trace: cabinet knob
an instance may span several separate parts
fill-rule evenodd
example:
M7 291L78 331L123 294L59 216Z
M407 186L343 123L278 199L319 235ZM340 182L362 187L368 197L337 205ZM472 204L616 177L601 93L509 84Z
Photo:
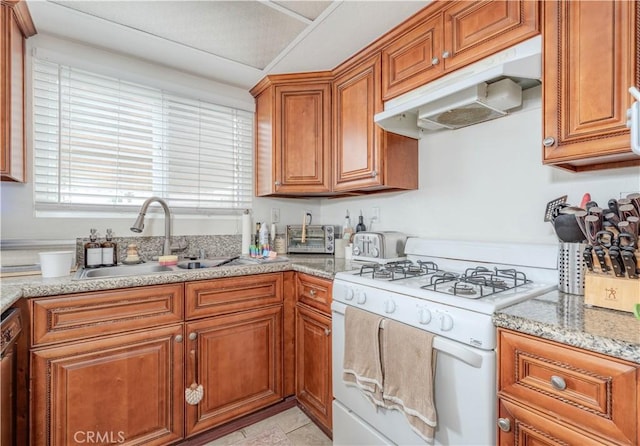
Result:
M373 178L377 177L378 174L377 171L376 172L375 170L371 172L371 177Z
M434 57L433 59L432 57L432 65L436 65L439 64L439 59L438 57Z
M181 343L183 341L183 337L182 335L178 335L175 337L175 341L178 343Z
M193 332L189 334L189 340L193 341L197 339L197 333Z
M499 418L497 422L499 429L505 432L509 432L511 428L510 424L510 420L507 418Z
M450 57L450 52L448 51L444 51L441 58L446 59Z
M274 184L277 188L278 187L281 185L281 182L279 181L275 181Z
M324 331L325 335L328 336L331 334L331 329L325 328Z
M316 295L316 291L315 289L311 289L310 288L309 293L312 297Z
M552 387L553 387L558 390L565 390L566 388L566 384L565 380L561 377L560 376L553 375L550 380Z
M555 143L555 138L551 137L547 137L543 139L543 146L548 147L550 147L554 145Z

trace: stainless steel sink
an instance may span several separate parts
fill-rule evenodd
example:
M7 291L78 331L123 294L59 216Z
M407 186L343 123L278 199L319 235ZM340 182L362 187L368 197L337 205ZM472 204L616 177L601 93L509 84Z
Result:
M96 279L102 278L127 277L152 274L181 271L188 269L213 268L222 264L235 265L247 265L240 259L235 259L232 257L219 257L215 258L194 260L187 260L181 261L176 265L167 266L161 265L157 262L151 262L133 265L124 265L96 268L80 268L74 276L74 280ZM231 263L226 263L229 259L234 259Z

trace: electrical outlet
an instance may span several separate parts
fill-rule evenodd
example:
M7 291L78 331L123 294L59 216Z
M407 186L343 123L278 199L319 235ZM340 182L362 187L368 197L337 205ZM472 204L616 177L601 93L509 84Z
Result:
M280 209L278 208L271 208L271 223L279 223L280 221Z
M371 209L371 221L379 224L380 222L380 208L376 206Z

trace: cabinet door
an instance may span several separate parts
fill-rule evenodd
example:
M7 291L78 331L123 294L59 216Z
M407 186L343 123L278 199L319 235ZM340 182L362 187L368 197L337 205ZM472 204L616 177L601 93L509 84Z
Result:
M276 116L275 153L276 176L275 193L316 193L329 192L331 187L330 175L331 151L331 91L330 82L320 84L307 84L303 86L290 85L276 86Z
M444 11L444 44L442 56L447 73L536 35L540 33L539 2L527 0L481 0L477 1L452 2Z
M300 403L321 423L330 431L332 426L332 373L331 356L332 352L331 343L331 319L303 305L298 304L296 308L296 395Z
M257 310L248 311L231 315L209 318L186 324L187 343L187 365L186 384L188 388L193 382L203 386L203 399L196 405L186 405L186 424L187 436L209 429L250 413L279 401L283 399L282 368L282 304Z
M167 327L37 350L31 353L32 391L32 443L38 445L64 446L86 443L138 445L159 445L178 440L183 436L184 404L183 374L184 344L181 339L182 324Z
M626 165L640 165L640 158L631 153L629 131L626 127L626 111L633 101L627 90L631 85L640 85L637 62L640 57L637 40L638 32L638 3L630 1L555 1L544 3L544 79L543 83L544 139L544 162L577 171Z
M557 418L549 418L537 412L507 400L499 400L499 422L502 426L498 431L498 446L532 445L541 446L565 446L569 445L584 446L600 446L613 443L606 443L601 439L595 439L584 435L582 431L574 430L569 426L558 422Z
M374 122L374 115L382 110L382 104L380 87L381 83L381 59L379 53L336 77L333 88L334 109L334 192L376 186L382 184L380 143L382 131Z
M422 22L396 39L388 46L382 50L382 97L385 101L422 85L442 75L444 70L444 62L440 59L443 46L443 16L440 12Z
M2 81L0 97L0 105L2 120L0 124L1 128L1 141L0 172L2 180L25 182L24 101L24 37L20 29L12 8L3 2L0 6L1 36L2 43L1 47Z

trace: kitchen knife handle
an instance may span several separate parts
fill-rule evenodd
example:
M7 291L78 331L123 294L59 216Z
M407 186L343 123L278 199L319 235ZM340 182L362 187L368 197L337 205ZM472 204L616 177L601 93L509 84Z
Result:
M631 279L638 279L639 277L638 275L639 271L637 267L637 263L635 255L633 248L624 247L626 248L622 248L621 253L622 260L628 277Z
M627 218L631 216L636 217L640 217L640 215L636 209L633 204L624 204L626 205L619 206L619 216L621 220L627 220Z
M589 245L584 249L583 254L583 258L585 262L586 266L589 271L593 272L593 252L592 254L593 247Z
M614 213L613 211L605 214L604 215L604 219L617 226L620 221L617 211Z
M596 234L603 229L602 228L600 220L598 216L594 215L587 215L585 218L585 226L587 239L590 244L594 246L598 245L596 238Z
M620 254L620 251L618 247L612 247L609 251L609 258L610 258L614 273L618 277L625 277L625 271L626 269Z
M601 268L601 270L604 274L612 269L607 265L606 260L606 256L605 252L603 248L599 246L595 246L597 247L594 247L594 251L596 254L596 258L597 258Z
M636 237L635 235L628 232L622 232L618 235L617 240L618 238L618 244L620 247L624 247L635 250L636 244Z
M627 199L629 199L634 206L637 212L640 213L640 193L634 193L627 195Z
M628 224L628 230L623 232L628 232L635 235L637 240L640 235L640 217L637 217L629 216L626 221Z
M614 234L610 231L606 230L602 230L597 232L595 237L597 245L601 245L605 247L606 248L610 248L614 243Z

